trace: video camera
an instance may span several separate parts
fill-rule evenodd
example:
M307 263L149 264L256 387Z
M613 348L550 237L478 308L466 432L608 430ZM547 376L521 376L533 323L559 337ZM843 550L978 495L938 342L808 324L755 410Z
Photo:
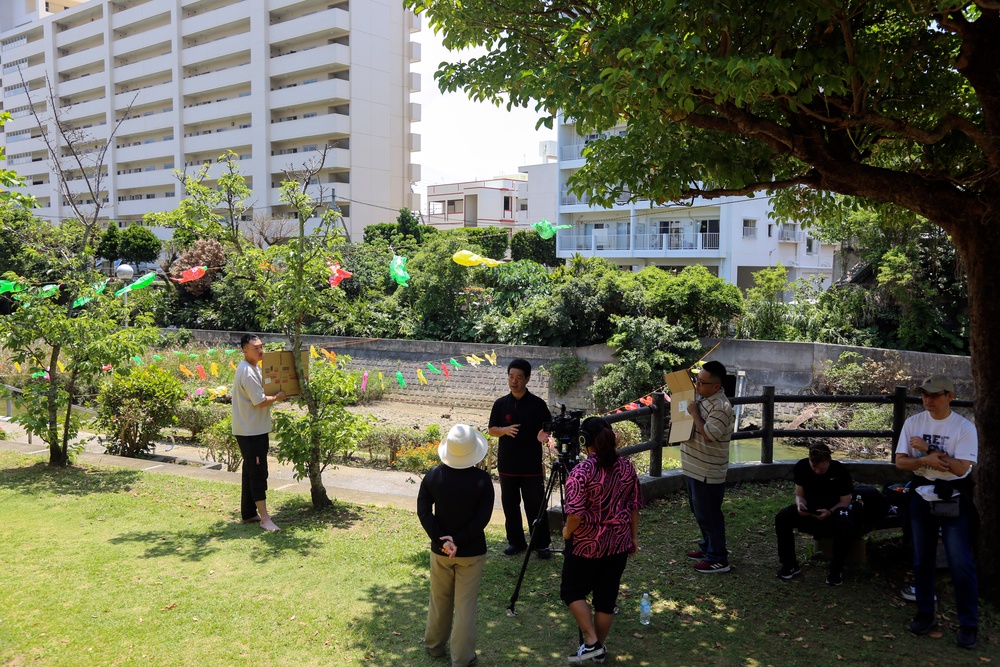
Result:
M566 463L570 463L570 467L578 461L580 453L580 421L584 414L584 410L571 410L567 413L566 404L556 404L560 409L560 414L555 417L551 421L543 423L542 429L548 433L556 440L559 457Z

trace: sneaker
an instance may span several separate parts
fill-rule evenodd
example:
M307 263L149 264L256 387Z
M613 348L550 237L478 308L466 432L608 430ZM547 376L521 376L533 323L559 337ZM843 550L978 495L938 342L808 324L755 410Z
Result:
M977 627L969 626L960 626L956 636L956 643L958 647L970 649L975 648L977 644Z
M730 566L728 562L711 562L703 559L694 565L695 570L700 573L722 573L730 571Z
M900 595L903 599L908 601L915 602L916 600L916 593L915 586L911 585L905 587L900 591ZM936 603L937 597L935 594L934 599Z
M841 586L844 582L844 576L842 571L830 571L827 576L826 583L831 586Z
M603 662L606 651L604 646L599 641L595 645L589 646L586 644L582 644L575 654L568 657L569 663L580 663L591 660Z
M522 546L508 545L503 551L504 555L513 556L521 553L525 551L526 546Z
M782 565L779 569L776 574L777 577L785 580L790 580L801 573L801 568L797 563L790 565Z
M686 553L686 557L691 560L700 561L705 559L705 552L699 549L699 550L690 551Z
M536 550L537 559L546 560L550 559L552 554L551 549L547 548L544 548Z
M909 631L916 635L925 635L937 628L938 624L934 614L926 613L918 613L909 625Z

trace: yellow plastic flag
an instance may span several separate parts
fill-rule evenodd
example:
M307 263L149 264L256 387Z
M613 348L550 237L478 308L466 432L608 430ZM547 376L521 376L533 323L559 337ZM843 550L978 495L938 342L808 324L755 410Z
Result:
M61 372L65 372L66 369L62 361L60 360L61 361L57 361L57 366Z
M187 377L193 377L193 374L185 365L181 364L180 366L179 364L179 370L184 373Z
M428 382L421 369L417 369L416 373L419 381L419 385L427 385Z
M495 352L491 353L485 353L486 358L490 361L491 365L496 366L496 360L497 356Z
M216 362L212 362L210 366L210 372L212 376L218 377L219 373L218 366Z
M385 387L383 373L379 371L377 376L379 381L380 387L380 389L384 391Z
M320 358L320 356L316 349L313 345L310 345L310 357L313 358Z
M234 364L234 363L230 361L229 364L229 365L233 371L237 370L237 368Z
M472 358L476 363L476 365L483 362L485 360L481 358L474 354L473 353Z
M18 373L21 373L21 367L19 363L20 362L15 361L14 364L15 368Z
M470 356L466 356L466 360L469 365L477 366L481 363L482 359L480 359L474 355Z

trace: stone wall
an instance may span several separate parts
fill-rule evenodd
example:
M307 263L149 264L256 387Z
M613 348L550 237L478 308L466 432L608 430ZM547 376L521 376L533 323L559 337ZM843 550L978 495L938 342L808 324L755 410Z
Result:
M512 358L521 357L530 361L534 368L529 389L552 405L563 402L570 409L593 409L589 390L594 375L603 365L615 361L611 350L606 344L580 348L492 345L475 343L303 336L303 343L352 356L354 366L371 371L382 370L388 387L398 387L394 378L396 370L404 371L407 388L393 390L393 401L489 408L496 398L506 393L506 366ZM853 351L867 358L883 360L889 355L897 355L903 366L915 379L942 372L955 380L957 398L972 399L970 357L809 343L724 339L706 358L721 361L732 372L742 371L747 377L746 395L759 395L761 386L774 385L778 393L805 393L827 361L836 361L844 351ZM568 351L587 361L590 371L566 396L557 396L550 388L549 366ZM192 339L205 344L235 346L243 332L193 330ZM429 371L425 364L430 361L439 367L453 357L465 365L460 369L450 369L450 378ZM475 354L484 359L487 353L496 353L497 365L493 367L487 360L478 366L467 365L464 356ZM263 341L284 342L284 338L276 334L259 334ZM422 368L429 384L420 386L414 372ZM720 341L706 338L703 342L707 350Z

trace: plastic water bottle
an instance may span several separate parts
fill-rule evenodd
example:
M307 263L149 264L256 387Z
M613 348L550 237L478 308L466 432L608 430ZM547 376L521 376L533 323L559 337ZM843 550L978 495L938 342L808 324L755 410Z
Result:
M651 618L651 604L648 593L644 593L640 602L640 624L649 626Z

